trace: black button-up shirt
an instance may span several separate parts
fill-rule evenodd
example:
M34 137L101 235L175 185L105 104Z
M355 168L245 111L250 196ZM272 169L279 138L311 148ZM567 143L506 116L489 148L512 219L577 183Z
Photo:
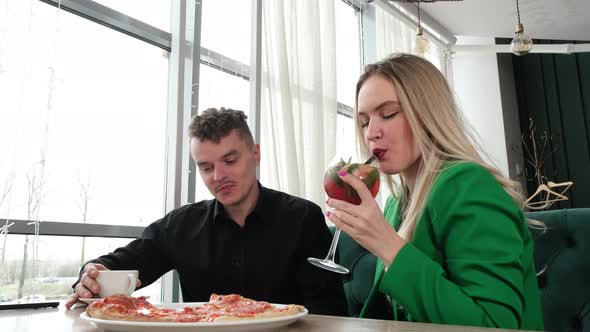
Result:
M90 262L100 263L111 269L137 269L143 286L148 285L170 270L176 269L179 274L184 302L207 302L211 293L226 294L235 293L257 300L287 304L302 304L314 314L346 315L346 302L340 275L315 267L307 262L308 257L325 257L331 242L331 234L325 222L321 209L315 203L280 192L265 188L259 185L260 195L254 210L247 216L244 227L240 227L227 214L222 204L214 200L203 201L178 208L147 227L141 237L107 255L102 256Z

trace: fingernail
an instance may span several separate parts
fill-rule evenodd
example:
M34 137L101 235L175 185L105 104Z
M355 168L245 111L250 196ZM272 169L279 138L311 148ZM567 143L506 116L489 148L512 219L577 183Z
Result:
M331 213L332 212L328 211L326 212L326 216L330 217Z
M339 171L338 174L340 176L344 176L348 173L345 171Z

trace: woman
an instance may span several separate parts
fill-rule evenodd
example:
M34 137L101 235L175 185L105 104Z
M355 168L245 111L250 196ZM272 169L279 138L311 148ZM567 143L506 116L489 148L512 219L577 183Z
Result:
M374 285L360 316L411 320L420 322L535 330L543 330L540 302L533 261L533 243L520 207L522 200L517 184L483 161L467 131L454 102L452 93L443 75L429 62L419 57L401 53L366 67L357 84L355 118L363 150L377 156L380 170L385 175L399 175L400 184L388 200L382 213L366 187L353 175L340 173L341 178L355 188L362 199L360 206L329 198L328 205L335 210L327 213L330 220L378 258Z

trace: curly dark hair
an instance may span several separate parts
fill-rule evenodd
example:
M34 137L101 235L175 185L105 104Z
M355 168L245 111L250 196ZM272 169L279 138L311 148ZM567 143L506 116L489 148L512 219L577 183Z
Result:
M209 108L201 113L194 116L191 120L189 127L189 137L198 139L201 141L210 140L217 144L233 130L236 130L237 134L249 145L254 144L254 140L246 121L247 117L243 111L223 107L219 108Z

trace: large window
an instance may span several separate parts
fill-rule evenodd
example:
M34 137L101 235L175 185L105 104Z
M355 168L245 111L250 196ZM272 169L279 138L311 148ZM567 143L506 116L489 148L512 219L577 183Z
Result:
M0 186L12 185L6 200L0 207L0 215L13 219L36 219L69 222L144 225L163 214L163 197L168 66L166 52L153 46L91 22L38 1L32 1L32 14L18 7L19 2L12 2L12 15L20 15L9 20L2 46L2 70L0 74L0 155L4 156L0 168Z
M63 299L69 294L82 262L109 252L129 242L130 238L85 237L83 224L124 225L137 226L138 230L164 215L169 66L169 52L138 39L41 1L8 1L3 7L0 16L0 169L0 228L15 223L0 239L0 294L11 299ZM160 1L157 6L146 6L144 2L120 4L115 9L170 30L170 1ZM79 236L34 236L35 221L48 221L71 224L72 229L80 229ZM90 1L72 1L73 8L91 13L102 7ZM142 291L159 300L160 281ZM120 18L121 26L128 21L125 15L110 9L103 17ZM55 233L52 225L40 222L40 233ZM116 1L100 1L105 5L115 5ZM143 24L153 32L158 30L152 26ZM142 29L135 26L135 35Z

